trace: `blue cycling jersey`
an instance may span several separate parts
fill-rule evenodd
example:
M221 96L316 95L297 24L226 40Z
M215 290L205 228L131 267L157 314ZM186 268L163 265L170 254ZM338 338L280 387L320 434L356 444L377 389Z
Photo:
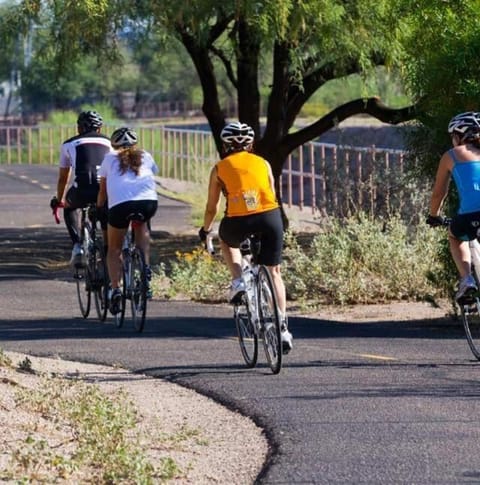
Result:
M452 176L455 182L459 195L460 202L458 214L461 214L480 211L480 160L470 161L465 162L460 161L456 158L453 150L450 150L449 153L454 163L453 165Z

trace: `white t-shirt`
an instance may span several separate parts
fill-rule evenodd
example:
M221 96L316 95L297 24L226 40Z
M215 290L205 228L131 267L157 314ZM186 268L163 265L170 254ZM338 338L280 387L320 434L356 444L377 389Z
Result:
M158 169L151 155L147 152L143 150L141 167L137 177L133 171L128 170L123 174L120 173L118 156L116 152L108 153L103 160L98 173L102 177L106 178L106 183L108 203L108 207L110 208L124 202L135 200L158 200L154 175L158 173Z

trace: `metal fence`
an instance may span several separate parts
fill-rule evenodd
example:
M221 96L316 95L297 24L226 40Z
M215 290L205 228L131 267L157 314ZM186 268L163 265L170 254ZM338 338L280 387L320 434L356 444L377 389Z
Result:
M295 206L324 215L347 217L360 209L374 216L398 213L407 217L418 210L418 206L425 203L422 193L426 192L421 185L408 180L406 176L405 153L401 150L367 147L344 146L325 143L310 142L291 153L284 166L280 184L283 204ZM159 167L161 177L170 178L206 184L211 166L219 158L213 139L209 131L174 128L162 125L136 126L142 146L152 153ZM18 126L0 127L0 164L22 163L27 164L57 164L60 144L67 138L76 134L76 128L71 126ZM104 132L109 133L117 127L107 127Z

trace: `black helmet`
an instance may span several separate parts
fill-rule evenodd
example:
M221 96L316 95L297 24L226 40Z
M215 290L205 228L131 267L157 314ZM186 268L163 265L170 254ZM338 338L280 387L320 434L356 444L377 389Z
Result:
M126 127L123 127L118 129L113 132L110 139L113 148L123 148L132 146L137 144L138 140L138 137L136 132L130 128Z
M451 135L456 134L460 136L463 141L468 139L472 137L477 137L480 132L480 113L476 112L464 112L466 113L461 113L453 117L450 121L448 127L448 133Z
M232 122L226 125L223 129L220 136L228 151L239 149L244 149L253 143L255 136L254 130L248 125L237 121L236 122Z
M92 131L100 129L103 125L103 120L99 113L95 111L85 111L80 113L77 120L77 124L81 131L84 132Z

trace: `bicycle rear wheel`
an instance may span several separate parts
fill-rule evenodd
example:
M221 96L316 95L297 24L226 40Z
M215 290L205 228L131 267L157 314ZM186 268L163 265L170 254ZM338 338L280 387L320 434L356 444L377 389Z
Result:
M234 316L241 352L247 367L252 369L256 365L258 357L258 336L255 330L254 322L252 322L252 316L247 303L245 294L240 304L234 306Z
M262 324L263 344L267 360L271 369L274 374L278 374L282 366L282 354L281 327L278 309L277 300L270 273L265 266L260 266L258 274L258 295L260 315Z
M130 277L131 284L130 289L131 308L133 324L136 331L141 332L143 331L145 322L147 305L147 280L145 258L142 250L136 247L133 251L131 256Z
M97 241L95 244L95 251L93 261L93 270L94 280L92 285L93 287L95 304L98 317L102 322L106 319L108 308L108 298L109 280L104 251L103 246L101 241Z
M463 324L468 344L473 354L477 360L480 360L480 299L478 295L476 295L471 302L460 305Z
M115 324L117 328L121 328L123 325L125 317L126 303L127 294L128 282L129 277L127 269L129 262L129 256L124 254L123 256L124 258L122 265L123 271L122 279L123 281L122 296L121 301L121 308L119 312L113 315L114 324Z
M76 281L77 295L81 314L83 318L87 318L89 314L90 310L91 300L91 287L90 276L88 267L81 268L76 268L74 278Z

